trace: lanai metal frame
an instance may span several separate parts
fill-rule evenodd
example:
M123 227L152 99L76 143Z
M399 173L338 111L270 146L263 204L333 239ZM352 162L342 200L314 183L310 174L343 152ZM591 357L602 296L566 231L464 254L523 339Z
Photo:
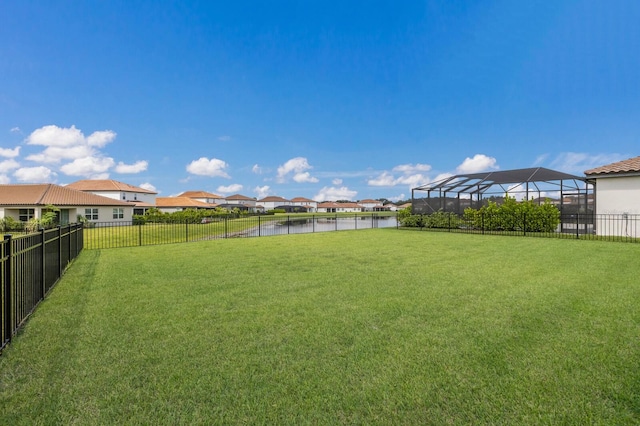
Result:
M506 195L518 198L531 199L533 194L537 194L537 201L542 203L543 195L553 193L559 196L558 207L562 213L585 212L595 211L595 205L589 205L589 195L594 203L593 195L595 186L595 180L577 176L541 167L455 175L424 185L412 189L412 210L414 214L428 214L438 211L453 212L461 214L466 207L480 208L490 196L502 197ZM577 204L571 204L571 208L565 204L565 197L577 197ZM426 192L426 197L415 196Z

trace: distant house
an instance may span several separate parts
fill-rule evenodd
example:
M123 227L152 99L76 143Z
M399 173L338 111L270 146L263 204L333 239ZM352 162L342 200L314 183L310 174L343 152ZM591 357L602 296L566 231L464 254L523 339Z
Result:
M214 204L223 204L227 203L226 197L204 191L185 191L176 197L184 197L194 199L205 203Z
M287 209L284 207L293 205L291 201L279 196L268 196L264 198L257 201L261 205L263 206L265 210L272 210L278 208L282 208Z
M130 203L133 207L133 214L138 215L142 215L150 208L154 207L156 198L157 192L138 187L114 180L80 180L65 186L69 188L102 196Z
M367 211L377 212L382 211L389 211L389 208L384 206L381 201L370 199L364 199L366 200L361 200L357 203L364 207L366 212Z
M597 216L596 233L600 235L615 235L640 237L640 198L640 156L584 171L587 178L595 180L595 211L597 215L620 215L614 222L611 218Z
M172 213L189 209L207 209L211 210L215 209L218 205L203 202L192 198L179 196L177 197L156 197L156 208L162 212L168 213Z
M346 203L326 202L322 202L318 204L318 212L332 213L359 212L364 212L366 208L357 203Z
M14 184L10 185L0 185L0 217L10 217L17 221L26 222L33 218L40 219L49 206L55 206L59 211L59 224L76 223L80 215L92 222L124 222L131 221L134 207L132 203L77 190L68 187L51 184Z
M239 208L242 210L247 210L253 212L262 211L258 207L256 203L256 199L239 194L235 194L230 196L226 197L226 204L228 209Z
M298 197L291 199L292 206L299 206L305 209L305 211L310 212L316 212L317 210L318 203L316 201L303 197Z

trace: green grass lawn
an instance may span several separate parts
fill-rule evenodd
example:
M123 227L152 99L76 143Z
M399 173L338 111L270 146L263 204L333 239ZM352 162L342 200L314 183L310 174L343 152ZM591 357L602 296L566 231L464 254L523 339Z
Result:
M488 236L375 229L369 230L226 240L83 252L20 334L0 357L0 425L8 424L465 424L640 424L640 245L603 242Z

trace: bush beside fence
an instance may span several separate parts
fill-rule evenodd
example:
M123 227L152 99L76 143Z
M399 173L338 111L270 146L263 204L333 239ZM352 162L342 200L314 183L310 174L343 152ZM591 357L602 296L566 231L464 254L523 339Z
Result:
M519 214L494 214L475 210L472 215L468 212L461 216L454 213L442 212L436 212L430 215L400 215L399 219L401 228L415 228L426 230L481 234L549 237L556 238L569 238L612 241L640 242L640 215L620 214L608 214L604 215L586 214L556 215L543 213L529 214L525 213Z
M67 266L83 250L83 224L71 224L22 236L5 235L5 239L0 241L0 319L1 323L0 336L0 352L9 343L11 339L63 274Z

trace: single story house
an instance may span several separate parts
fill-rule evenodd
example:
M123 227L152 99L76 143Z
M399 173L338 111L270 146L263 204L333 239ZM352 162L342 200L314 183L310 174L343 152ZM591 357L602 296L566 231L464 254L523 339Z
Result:
M177 197L156 197L156 206L158 210L167 213L171 213L191 209L207 209L211 210L215 209L219 205L210 203L203 202L193 198L179 196Z
M333 213L356 212L364 212L365 208L361 205L357 203L345 203L327 202L323 202L318 204L318 212Z
M185 191L176 197L184 197L194 199L205 203L214 204L224 204L228 203L226 197L204 191Z
M157 192L138 187L125 183L114 180L96 180L89 179L85 180L80 180L67 185L66 187L81 191L114 199L129 202L133 207L133 214L138 215L142 215L150 208L155 206Z
M128 222L132 221L133 207L131 203L73 189L66 186L61 186L53 184L8 184L0 186L0 218L9 217L17 221L26 222L32 219L40 219L46 211L48 206L54 206L59 209L58 220L60 224L74 223L78 221L78 216L83 216L91 222Z
M585 171L586 178L595 181L595 195L596 233L600 235L614 235L640 238L640 156L609 164Z

